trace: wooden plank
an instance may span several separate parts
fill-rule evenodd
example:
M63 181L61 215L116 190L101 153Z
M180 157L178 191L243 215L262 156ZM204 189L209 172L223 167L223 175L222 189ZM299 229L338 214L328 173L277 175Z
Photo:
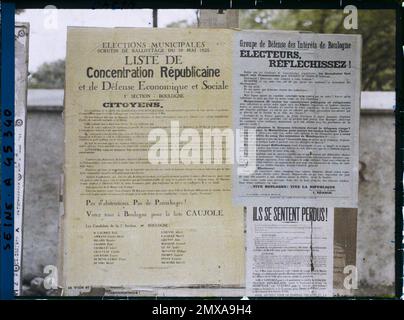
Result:
M228 10L210 10L204 9L200 11L200 15L198 27L203 28L239 28L239 10L230 9Z
M25 147L26 125L27 101L28 58L28 54L29 24L25 23L16 23L15 28L15 158L14 175L15 179L14 192L14 215L15 219L14 224L14 291L16 296L21 295L21 277L23 234L24 190L25 178Z

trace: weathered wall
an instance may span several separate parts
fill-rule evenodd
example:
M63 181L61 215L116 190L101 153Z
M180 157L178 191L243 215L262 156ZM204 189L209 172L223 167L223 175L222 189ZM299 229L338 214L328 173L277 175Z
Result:
M394 113L387 113L372 114L362 113L360 129L360 163L359 206L357 249L358 273L360 282L358 295L389 295L394 294L394 243L395 221L394 192L395 170L394 166L395 160L395 136Z
M362 98L362 104L367 108L361 113L360 136L360 156L361 166L359 191L360 201L358 224L358 254L359 288L357 295L390 295L394 293L394 159L395 150L393 102L394 97L390 92L387 96L376 94L367 95ZM59 181L63 166L63 149L62 90L30 91L28 103L30 106L28 114L27 129L26 179L24 235L23 273L26 285L34 275L40 275L44 265L57 265L57 255L59 204ZM378 112L374 109L386 108L386 101L392 106L390 111Z
M28 100L31 105L28 109L26 143L26 176L24 224L23 235L23 277L26 283L35 275L41 275L44 265L56 265L57 257L59 200L59 181L63 166L63 125L61 108L48 105L53 103L61 104L60 97L60 91L57 99L51 99L55 92L43 92L40 105L31 91Z

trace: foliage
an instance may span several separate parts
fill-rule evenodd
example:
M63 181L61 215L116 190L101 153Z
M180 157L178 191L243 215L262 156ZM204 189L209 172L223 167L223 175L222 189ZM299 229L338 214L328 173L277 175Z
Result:
M395 90L395 12L392 10L358 10L358 30L345 30L343 23L346 16L342 10L318 10L242 10L240 27L244 29L271 29L308 31L322 33L350 33L361 34L363 43L362 54L362 90L367 91L391 91Z
M174 22L167 24L166 28L181 28L193 27L197 26L191 23L191 24L185 19L183 20L182 20Z
M342 24L346 15L342 10L241 10L240 28L245 29L264 29L297 30L325 33L350 33L361 34L363 42L362 59L362 91L395 91L395 12L391 10L359 10L358 30L346 30ZM29 83L30 88L58 89L64 87L64 60L59 60L49 63L44 63L32 76ZM185 20L181 20L167 25L167 27L194 27Z
M53 62L47 63L42 64L35 73L33 73L29 79L29 88L54 89L64 89L65 67L65 60L60 59Z

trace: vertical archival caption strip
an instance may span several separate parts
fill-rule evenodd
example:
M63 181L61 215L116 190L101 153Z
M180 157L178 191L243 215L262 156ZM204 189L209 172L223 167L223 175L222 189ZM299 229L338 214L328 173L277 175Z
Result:
M15 4L11 3L1 3L1 104L1 126L2 130L1 135L2 148L1 165L1 196L0 253L0 299L10 300L14 299L13 284L14 258L14 223L13 219L14 201L14 71L14 22Z

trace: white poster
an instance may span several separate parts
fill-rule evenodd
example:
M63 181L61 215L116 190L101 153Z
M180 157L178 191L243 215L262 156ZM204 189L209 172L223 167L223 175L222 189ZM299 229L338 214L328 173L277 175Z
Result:
M250 135L238 144L239 166L246 154L243 171L236 167L233 173L233 196L237 203L251 206L271 204L283 206L293 204L313 206L356 208L358 200L358 149L360 98L360 67L361 37L356 35L334 35L291 32L240 32L235 34L233 55L234 63L234 86L238 89L233 91L234 103L234 126L243 130L256 130L256 141L249 141ZM256 154L253 162L251 156Z
M248 296L262 297L281 296L311 296L315 297L332 296L333 292L333 256L334 212L333 208L319 207L288 207L260 206L247 208L247 240L246 287Z

